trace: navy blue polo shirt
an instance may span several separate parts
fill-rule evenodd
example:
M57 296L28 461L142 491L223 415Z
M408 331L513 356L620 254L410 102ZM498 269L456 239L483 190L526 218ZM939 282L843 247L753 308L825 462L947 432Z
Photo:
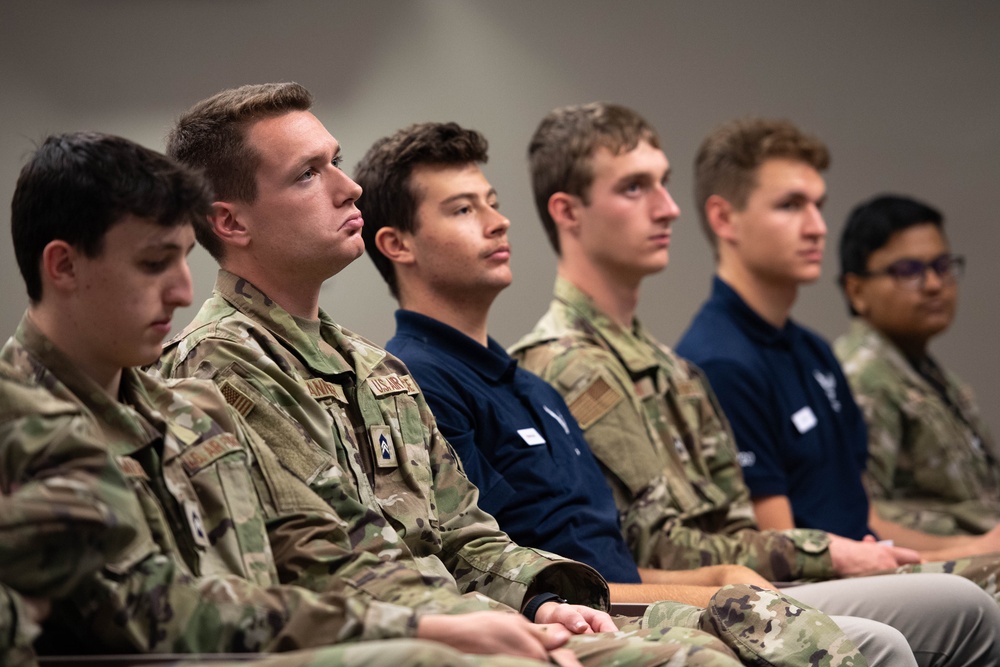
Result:
M545 550L589 564L611 583L640 583L638 570L620 532L617 512L611 492L575 421L560 394L541 379L520 367L493 338L486 347L446 324L409 310L396 311L397 332L385 348L403 360L420 386L444 437L457 450L467 475L480 489L479 505L494 516L503 530L517 543Z
M867 434L863 417L854 400L840 366L828 344L817 335L789 320L782 329L776 328L753 311L732 288L716 276L710 299L704 304L677 345L677 353L703 368L733 429L746 482L754 497L781 495L789 497L797 527L814 528L859 540L868 533L868 500L861 481L867 458Z

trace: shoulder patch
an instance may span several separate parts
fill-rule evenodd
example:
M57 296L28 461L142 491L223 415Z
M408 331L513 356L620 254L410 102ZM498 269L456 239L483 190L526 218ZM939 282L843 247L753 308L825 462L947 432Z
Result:
M255 403L253 399L244 392L237 388L233 382L226 380L219 387L220 391L225 399L242 417L246 418L253 408Z
M623 394L610 385L602 376L598 375L582 393L569 404L570 411L578 422L581 429L585 430L608 412L623 399Z
M196 446L189 448L180 454L180 459L183 466L188 475L192 476L219 458L233 451L242 451L242 445L232 433L223 433Z

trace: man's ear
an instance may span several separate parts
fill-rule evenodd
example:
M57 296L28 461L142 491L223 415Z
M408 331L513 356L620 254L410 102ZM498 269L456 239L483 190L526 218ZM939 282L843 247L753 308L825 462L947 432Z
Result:
M579 207L581 204L579 197L563 192L556 192L549 197L548 204L548 210L549 214L555 223L557 229L570 233L575 233L579 226Z
M731 203L720 195L714 194L709 196L704 205L705 217L711 230L720 241L731 241L735 237L734 222L734 215L735 211Z
M412 250L412 234L388 226L380 229L376 232L374 239L376 249L395 264L401 264L405 265L412 264L415 260Z
M213 232L227 245L246 247L250 241L250 230L243 224L241 206L237 203L217 201L212 204L208 218Z
M77 285L77 261L82 255L79 250L63 240L52 240L44 247L41 255L40 268L43 286L48 285L59 291L72 291Z
M862 277L852 273L846 273L843 278L843 286L846 297L854 310L861 316L867 316L870 307L864 291L864 280Z

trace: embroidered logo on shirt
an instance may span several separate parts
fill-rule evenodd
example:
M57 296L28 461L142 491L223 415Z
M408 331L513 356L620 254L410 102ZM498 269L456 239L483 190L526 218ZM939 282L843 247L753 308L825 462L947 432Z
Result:
M567 422L564 416L548 407L547 405L543 405L543 409L554 419L561 425L565 433L568 434L570 433Z
M392 443L390 427L385 425L374 425L369 427L370 437L373 449L373 454L376 464L380 468L390 468L398 466L395 450Z
M837 383L834 373L821 373L818 369L813 371L813 376L824 391L833 410L839 413L841 409L841 404L836 395Z
M546 442L543 436L534 428L525 428L516 430L526 444L530 446L535 446L543 444Z
M570 411L577 420L581 429L586 429L610 411L617 403L623 399L623 395L609 384L603 377L598 376L582 393L569 404Z
M809 406L805 406L794 413L791 417L793 423L800 434L804 434L816 426L818 421L814 413Z
M185 450L179 456L183 467L189 476L192 476L219 458L230 452L243 450L235 435L228 433L222 433L200 444Z
M378 377L369 377L367 381L372 392L379 397L386 395L405 392L409 393L409 387L398 375L394 374Z
M737 454L737 460L741 468L745 468L752 467L756 461L755 453L751 451L739 451Z

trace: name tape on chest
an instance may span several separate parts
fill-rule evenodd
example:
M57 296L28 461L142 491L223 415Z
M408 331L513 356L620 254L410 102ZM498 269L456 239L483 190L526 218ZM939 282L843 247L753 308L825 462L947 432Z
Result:
M139 462L127 456L117 456L116 461L119 468L126 477L146 481L150 481L146 472Z
M232 433L222 433L204 442L183 451L179 456L182 466L189 476L194 475L221 457L233 451L242 451L242 447L237 438Z
M368 377L367 382L372 392L379 397L392 394L405 392L409 395L414 395L418 393L417 385L410 375L398 375L394 373L385 376L373 377Z
M347 399L342 387L336 384L330 382L322 378L312 378L304 382L306 388L312 398L319 400L329 398L333 398L342 403L347 403Z
M373 450L373 456L377 466L380 468L390 468L397 467L398 463L391 436L391 430L389 426L385 425L374 425L369 427L369 432Z

